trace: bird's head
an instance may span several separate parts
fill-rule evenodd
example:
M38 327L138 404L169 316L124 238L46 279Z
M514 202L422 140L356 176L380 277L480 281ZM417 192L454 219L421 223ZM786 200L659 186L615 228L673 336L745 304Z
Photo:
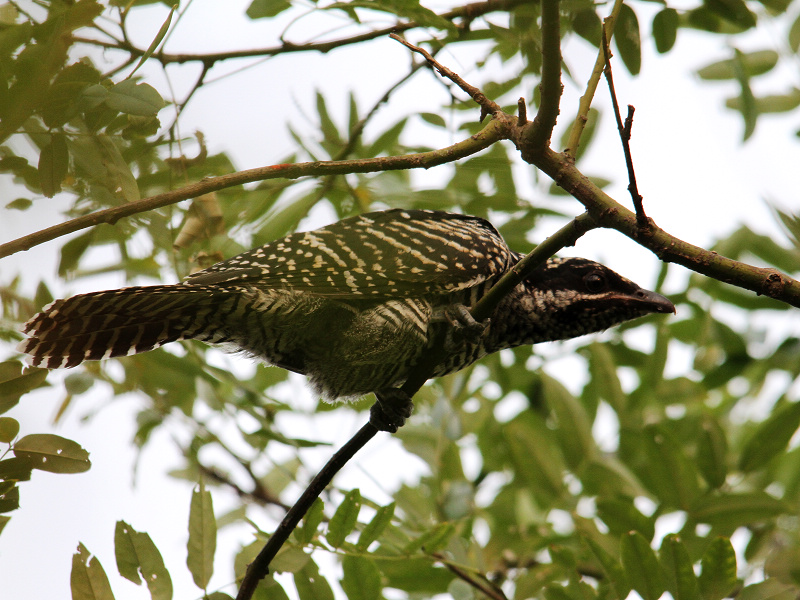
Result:
M551 340L565 339L603 330L626 321L654 313L675 313L675 307L666 297L643 288L601 264L582 258L551 258L546 264L528 277L525 282L531 304L528 308L536 315L545 336Z

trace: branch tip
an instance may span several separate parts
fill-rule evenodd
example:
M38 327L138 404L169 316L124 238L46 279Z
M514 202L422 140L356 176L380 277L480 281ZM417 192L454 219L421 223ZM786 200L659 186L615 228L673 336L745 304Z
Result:
M527 108L525 100L523 97L520 97L517 102L518 112L518 126L521 127L528 123L527 112Z
M628 190L631 196L635 211L637 225L641 233L651 229L652 223L645 213L643 205L643 198L638 190L629 141L630 141L635 109L632 105L628 105L628 112L624 124L621 117L618 101L613 80L613 74L610 61L611 55L605 29L603 28L602 44L605 61L604 73L608 84L614 113L618 130L623 148L629 180Z
M402 44L411 50L423 56L433 69L434 68L441 76L450 80L471 97L481 108L481 121L488 115L498 115L502 113L501 107L496 103L488 99L484 93L478 88L468 83L460 76L445 66L440 63L426 50L418 46L414 45L397 35L393 33L388 36Z

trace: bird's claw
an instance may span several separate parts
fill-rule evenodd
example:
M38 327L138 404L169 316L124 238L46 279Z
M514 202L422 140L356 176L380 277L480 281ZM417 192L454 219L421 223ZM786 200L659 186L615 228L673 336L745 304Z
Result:
M379 430L394 433L405 424L406 420L410 417L413 411L413 404L410 396L399 388L388 388L376 393L377 402L370 408L370 423Z
M489 323L489 319L482 322L477 322L464 304L452 304L445 309L444 316L448 322L452 327L448 332L445 342L445 347L449 350L453 350L459 348L463 342L467 342L471 344L477 344L480 339L487 330Z

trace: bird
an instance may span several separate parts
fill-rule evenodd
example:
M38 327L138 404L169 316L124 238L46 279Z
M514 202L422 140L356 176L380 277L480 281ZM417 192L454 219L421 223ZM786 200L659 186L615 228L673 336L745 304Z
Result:
M98 360L145 352L174 341L196 339L307 376L313 390L326 400L351 399L375 392L380 408L371 419L380 430L397 431L414 407L399 389L435 345L443 345L445 354L432 371L436 378L465 368L486 355L508 348L579 337L649 314L675 312L675 307L666 297L643 288L601 264L578 257L552 257L504 296L484 323L475 323L468 312L524 255L511 250L494 226L483 218L449 212L417 209L393 209L361 214L312 231L294 233L214 265L175 284L134 287L88 293L54 301L22 326L28 337L17 347L35 367L72 368L87 360Z

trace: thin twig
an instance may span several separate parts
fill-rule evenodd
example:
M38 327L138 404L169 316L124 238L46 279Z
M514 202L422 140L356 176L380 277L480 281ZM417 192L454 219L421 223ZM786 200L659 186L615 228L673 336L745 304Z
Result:
M528 123L527 112L527 107L524 98L520 97L517 103L518 108L517 127L522 127Z
M470 96L481 108L480 122L488 115L496 116L502 113L502 109L498 104L487 98L483 92L478 88L470 84L457 74L445 66L441 64L426 50L410 43L395 33L391 33L389 37L399 42L411 50L420 54L427 60L429 64L443 76L449 79Z
M774 268L761 268L725 257L717 253L691 244L666 232L650 220L646 235L643 235L635 214L616 201L580 172L569 158L563 154L547 149L533 163L568 193L581 202L599 226L617 230L651 251L664 262L672 262L722 282L731 284L800 308L800 282Z
M604 74L608 83L614 113L624 153L629 182L628 189L634 206L638 224L641 229L647 229L649 221L643 207L643 199L638 190L630 147L630 141L634 110L634 106L628 105L628 114L624 125L622 121L617 97L613 81L613 76L610 59L611 55L607 38L603 29L602 45L605 58Z
M433 557L438 559L444 566L460 579L476 589L492 600L507 600L507 597L500 587L499 587L479 574L477 576L469 570L451 562L447 557L442 554L437 552L432 554Z
M372 424L367 423L338 451L334 455L313 479L298 500L287 513L282 521L273 534L254 560L248 567L235 600L251 600L259 581L269 573L269 565L277 553L304 515L337 473L378 431Z
M605 62L603 49L601 45L598 53L595 64L586 86L586 92L580 97L578 112L571 129L567 147L564 151L569 158L574 161L576 156L582 134L588 119L588 115L597 86L600 80ZM624 0L615 0L611 15L605 19L602 27L608 40L612 38L616 22Z
M416 20L403 23L397 23L392 26L343 38L321 42L297 43L285 42L278 46L255 49L201 54L156 52L151 57L165 64L195 62L214 63L231 59L252 58L278 55L299 52L315 52L326 53L335 49L383 37L393 32L402 32L422 27ZM519 5L529 2L529 0L488 0L480 2L470 3L440 14L439 16L450 21L457 19L472 20L491 12L508 11ZM145 54L145 49L134 46L128 42L114 43L89 38L75 37L75 41L108 49L120 50L137 57Z

